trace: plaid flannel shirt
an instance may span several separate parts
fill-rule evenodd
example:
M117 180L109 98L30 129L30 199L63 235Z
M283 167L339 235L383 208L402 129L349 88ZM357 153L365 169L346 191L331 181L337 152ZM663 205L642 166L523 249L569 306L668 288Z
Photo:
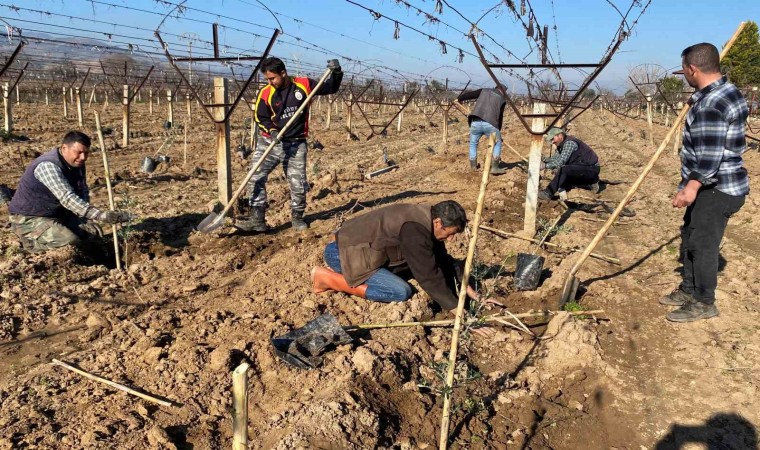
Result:
M739 196L749 194L749 178L743 164L742 154L746 151L745 132L745 125L748 115L748 108L745 100L739 90L724 77L694 93L689 101L692 106L686 117L683 134L683 145L681 153L681 179L680 190L691 180L697 180L705 187L712 187L728 195Z
M544 159L545 167L548 169L558 169L566 164L572 154L578 149L578 145L574 142L566 139L552 156Z
M88 219L94 219L100 215L100 210L89 205L89 191L85 185L82 199L77 195L69 183L65 178L60 168L51 162L41 162L35 169L34 174L35 178L51 191L52 194L58 199L62 206L80 217L84 217Z

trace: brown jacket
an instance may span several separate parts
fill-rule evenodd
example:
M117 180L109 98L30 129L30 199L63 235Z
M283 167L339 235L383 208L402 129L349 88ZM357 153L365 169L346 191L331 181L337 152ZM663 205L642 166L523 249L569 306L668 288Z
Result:
M444 308L449 309L456 307L457 299L453 291L455 272L453 259L447 254L443 243L435 239L432 230L432 218L430 205L399 204L383 207L346 222L336 234L342 271L349 285L356 287L365 282L380 268L399 269L406 265L423 290Z

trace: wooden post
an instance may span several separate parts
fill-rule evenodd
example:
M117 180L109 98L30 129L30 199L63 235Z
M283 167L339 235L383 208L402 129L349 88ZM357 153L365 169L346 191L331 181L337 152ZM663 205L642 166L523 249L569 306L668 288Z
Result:
M123 85L123 97L122 101L123 117L123 131L122 146L125 147L129 145L130 125L130 85Z
M540 167L543 144L543 136L539 135L531 135L531 142L529 158L528 176L525 205L524 226L523 230L527 234L534 235L536 230L536 216L540 175ZM543 130L545 126L545 119L540 117L535 117L532 121L532 131L539 132ZM533 108L533 114L544 114L546 110L546 104L542 103L534 103Z
M82 99L80 89L79 87L75 87L75 94L77 113L78 124L80 128L83 127L83 112Z
M652 96L646 96L647 106L647 122L649 130L649 137L650 145L654 147L653 126Z
M20 105L20 83L17 83L16 86L16 105Z
M223 122L215 122L216 134L216 148L218 180L219 201L226 206L231 199L232 189L231 154L230 149L230 127L229 120L223 121L228 108L227 103L228 103L227 80L223 77L214 77L214 103L218 105L225 105L214 107L215 120Z
M402 111L399 113L397 125L397 132L401 132L403 113L403 108ZM406 95L404 95L402 100L402 104L406 104Z
M329 130L329 129L331 122L331 117L332 105L331 105L328 100L327 111L327 113L325 125L324 130Z
M448 444L451 400L453 396L454 379L457 357L459 336L462 326L462 320L467 292L468 281L464 281L460 287L451 340L445 386L449 392L448 395L443 395L444 400L439 445L439 450L447 450ZM472 235L469 244L462 280L468 280L471 272L480 227L480 221L489 177L493 151L495 145L496 133L489 136L489 147L487 151L476 209L472 223Z
M48 105L49 105L49 89L47 88L45 88L45 104Z
M174 121L173 120L173 110L172 93L171 89L167 89L167 98L168 116L167 120L173 125Z
M149 114L152 115L153 113L153 90L151 87L149 90Z
M63 109L63 114L64 118L68 118L68 108L67 101L66 88L65 85L62 89Z
M234 370L232 375L233 379L233 450L248 450L248 377L247 372L250 367L248 363L244 362Z
M349 100L347 118L347 127L348 131L347 136L347 140L351 141L352 127L352 115L353 97L353 93L349 94Z
M6 133L10 134L13 129L13 124L12 111L13 107L12 104L10 84L6 82L3 88L4 114L4 128Z
M188 121L189 122L191 115L191 102L190 95L188 92L186 95L186 105Z
M92 104L95 99L95 95L96 91L95 87L93 87L91 93L88 103L88 108L91 107Z
M74 90L71 88L69 88L69 92L70 102L73 106L75 102L74 97Z
M443 123L442 130L442 143L444 151L446 150L448 143L448 125L449 113L448 109L442 108Z

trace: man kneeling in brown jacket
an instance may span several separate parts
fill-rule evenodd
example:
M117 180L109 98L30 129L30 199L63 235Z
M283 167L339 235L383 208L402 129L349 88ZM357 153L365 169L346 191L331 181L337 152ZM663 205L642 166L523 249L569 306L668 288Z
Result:
M415 278L423 290L444 309L451 310L457 307L455 260L447 253L444 243L449 237L464 231L467 220L465 211L457 202L448 200L431 206L425 205L399 204L383 207L346 222L335 236L335 240L326 246L323 258L330 268L315 267L311 273L314 292L319 293L331 290L340 291L375 301L386 302L405 301L413 295L413 289L402 277ZM468 285L467 294L474 299L478 299L477 293Z

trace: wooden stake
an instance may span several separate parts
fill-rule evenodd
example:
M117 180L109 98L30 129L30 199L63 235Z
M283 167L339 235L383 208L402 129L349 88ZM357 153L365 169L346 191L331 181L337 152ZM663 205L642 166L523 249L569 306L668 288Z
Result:
M223 205L227 205L231 198L232 192L232 178L231 163L230 140L230 126L229 119L225 121L224 118L228 109L228 94L227 79L223 77L214 77L214 103L218 105L225 105L214 107L215 120L220 122L215 122L216 136L216 147L217 163L219 200Z
M78 124L80 128L83 127L83 110L82 99L80 89L81 88L77 87L75 89L75 94L77 113Z
M328 100L327 108L327 112L324 130L329 130L331 122L331 117L332 105L331 105Z
M646 98L647 102L647 122L649 130L649 141L651 146L654 146L653 125L653 117L652 104L651 95Z
M540 175L540 167L543 144L543 136L539 135L531 135L531 142L528 169L528 175L525 204L524 225L523 229L525 233L531 236L535 234L536 228L536 214L538 203L538 195ZM532 132L541 132L545 126L545 120L541 117L535 117L532 121ZM533 114L544 114L546 111L546 104L542 103L534 103L533 108Z
M11 94L10 84L6 82L3 87L4 125L5 132L9 134L13 131L13 124L12 111L13 107L12 103Z
M153 90L151 87L149 90L149 114L152 115L153 113Z
M470 241L460 288L451 341L451 346L449 354L448 368L445 386L449 388L449 394L444 396L439 445L439 450L446 450L448 446L451 400L453 396L454 375L457 357L459 336L461 328L468 283L472 267L479 231L480 221L490 172L493 150L496 140L496 133L489 136L489 148L487 149L478 199L475 214L472 221L472 236Z
M402 111L399 113L397 125L397 132L399 132L401 131L403 116L403 108ZM406 95L404 95L402 100L402 104L406 104Z
M442 135L443 133L442 140L442 146L445 151L448 145L448 125L449 113L448 109L443 108L442 113L443 118Z
M244 362L234 370L232 375L233 379L233 450L247 450L248 446L248 377L247 372L250 367L248 363Z
M52 364L57 365L83 376L88 379L102 383L122 391L160 405L168 407L172 406L171 402L159 399L150 395L142 393L123 385L101 377L89 373L85 371L72 366L62 361L53 358Z
M66 92L66 88L65 85L62 89L63 109L63 114L64 118L68 118L68 108Z
M168 116L167 120L171 123L174 124L173 117L173 110L172 93L171 89L167 89L167 98Z
M122 146L126 148L129 144L130 132L130 85L123 85L122 111L123 113L123 129Z
M49 105L49 91L46 87L45 92L45 104L48 105Z
M95 121L98 138L103 160L104 170L104 174L106 181L107 190L109 201L109 206L111 211L115 211L114 197L110 178L110 172L108 163L106 147L105 147L99 113L95 110ZM114 244L115 256L117 270L121 271L121 265L118 238L117 227L114 223L112 226L112 231Z
M349 94L349 100L347 118L347 127L348 131L347 136L347 140L349 141L351 140L352 128L352 115L353 97L353 93Z

